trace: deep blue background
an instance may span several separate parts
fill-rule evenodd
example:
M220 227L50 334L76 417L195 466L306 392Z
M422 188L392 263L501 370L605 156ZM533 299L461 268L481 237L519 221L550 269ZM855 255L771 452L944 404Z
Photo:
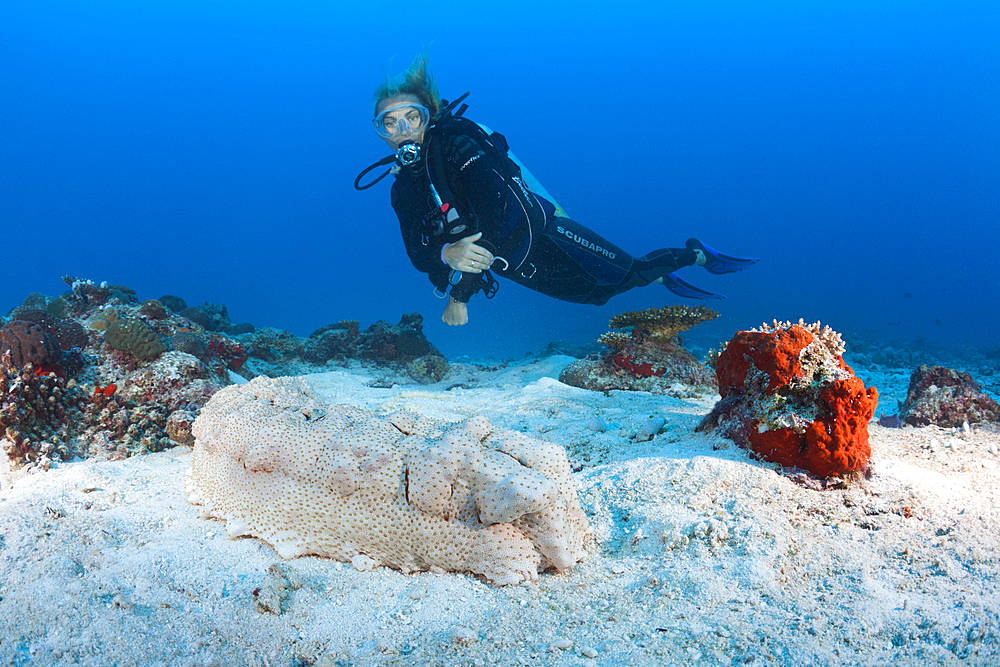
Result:
M438 321L443 304L406 260L385 183L361 194L352 190L355 175L388 151L371 129L371 95L388 65L397 73L427 45L444 98L471 91L469 116L505 133L516 153L574 217L637 255L696 236L721 249L764 258L748 273L718 277L690 267L681 274L692 283L727 294L719 321L698 328L715 341L771 318L819 320L847 333L984 345L1000 344L1000 4L993 2L739 2L545 3L507 2L499 14L469 9L466 3L370 3L385 10L336 8L329 2L54 2L6 3L0 23L0 227L2 234L1 312L18 305L29 292L61 293L63 274L132 286L143 300L172 292L192 303L226 303L233 319L302 334L339 319L396 321L404 311L424 313L427 335L449 356L518 356L556 338L584 344L599 335L615 312L681 302L658 285L633 291L600 308L559 303L505 281L494 301L473 300L470 325L452 330Z

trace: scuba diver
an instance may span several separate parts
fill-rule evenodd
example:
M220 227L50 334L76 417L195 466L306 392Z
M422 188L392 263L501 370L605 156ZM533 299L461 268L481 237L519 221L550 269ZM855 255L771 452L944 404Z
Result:
M390 173L396 177L391 189L391 203L397 215L406 251L415 268L428 275L438 295L448 300L441 320L452 326L468 323L467 302L480 290L491 299L499 288L492 272L543 294L574 303L602 305L615 295L643 285L662 284L679 296L697 299L723 299L722 295L696 287L674 273L685 266L700 265L716 275L744 270L759 260L724 254L693 238L682 248L662 248L637 258L570 218L510 151L504 136L462 116L468 105L456 108L469 93L450 103L440 98L425 53L417 56L402 77L388 78L375 92L374 128L394 153L363 170L354 183L357 190L367 189ZM391 168L364 186L359 183L368 172L391 163Z

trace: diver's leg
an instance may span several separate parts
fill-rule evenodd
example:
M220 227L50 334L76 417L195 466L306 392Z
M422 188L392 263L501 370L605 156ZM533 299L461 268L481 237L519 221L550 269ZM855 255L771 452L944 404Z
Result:
M636 273L647 282L642 284L657 283L663 283L664 276L686 266L704 264L705 260L704 253L699 250L690 248L664 248L653 251L642 257L636 259Z
M515 268L498 273L538 292L569 302L602 304L611 296L603 294L629 280L636 262L631 255L598 234L568 218L552 216L541 233L533 240L528 257Z
M634 257L592 230L568 218L555 216L546 224L542 235L548 238L582 269L590 273L599 284L618 284L634 267Z
M670 248L658 250L640 258L635 258L592 230L568 218L556 217L549 221L542 234L535 242L530 256L526 262L527 269L517 274L503 274L519 283L534 290L566 301L599 305L606 303L611 297L637 287L663 281L665 276L682 267L695 264L698 259L697 250L687 248Z

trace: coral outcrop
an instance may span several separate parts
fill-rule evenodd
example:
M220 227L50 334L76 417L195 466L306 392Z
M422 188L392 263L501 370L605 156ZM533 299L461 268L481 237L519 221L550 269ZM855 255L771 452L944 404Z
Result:
M166 307L159 301L154 299L143 301L141 309L142 314L151 319L156 320L162 320L168 318L168 312Z
M406 371L409 377L421 384L432 384L443 380L448 374L450 370L450 366L445 358L441 356L431 354L420 357L414 360L407 365Z
M116 350L132 354L135 358L141 361L147 361L159 357L167 348L154 328L138 318L125 317L116 320L107 327L104 337L105 342Z
M166 430L168 416L176 411L173 434L190 440L190 424L197 412L220 387L230 383L229 369L238 368L247 357L240 343L219 333L209 336L201 329L186 330L191 324L154 301L140 302L131 288L66 277L72 291L55 298L33 293L14 311L19 317L0 328L4 354L0 363L0 433L4 454L17 466L46 467L55 462L76 456L118 459L175 445ZM179 351L167 352L164 340L187 334L192 347L201 352L205 361Z
M370 361L407 363L425 355L443 356L427 339L422 330L423 317L418 313L405 313L394 327L383 321L378 321L367 328L359 337L357 343L359 358Z
M223 386L228 385L228 378L224 368L217 364L210 365L187 353L172 351L165 353L155 360L123 374L117 374L118 396L138 404L154 404L163 408L169 413L181 409L197 411Z
M168 299L170 309L192 322L211 332L218 332L231 334L252 332L254 327L246 323L234 325L229 316L228 310L225 305L206 302L199 306L185 307L184 301L178 297L166 296L162 299ZM238 331L233 331L234 327L238 327Z
M166 424L166 431L170 438L176 442L183 445L193 445L195 440L192 430L196 415L193 411L178 409L171 413L168 417Z
M137 453L160 450L173 445L164 430L168 414L167 410L157 405L141 405L116 394L117 387L113 385L91 391L76 382L53 373L36 373L31 365L20 368L14 366L9 353L5 353L0 359L0 436L5 454L15 465L32 464L44 468L54 461L68 460L74 456L120 459Z
M621 329L630 327L642 333L643 336L657 342L669 342L679 334L702 322L713 320L719 316L717 312L704 306L692 307L688 306L674 305L661 308L652 308L639 311L629 311L612 317L609 323L611 329Z
M98 285L91 280L86 280L64 275L63 280L71 287L72 292L61 297L70 313L78 314L102 305L133 305L138 303L134 290L125 286L113 285L103 282Z
M8 350L0 357L0 435L5 455L16 464L37 460L43 457L59 460L70 458L74 453L71 441L72 409L82 402L82 395L75 390L75 383L59 377L54 373L42 375L34 374L31 365L16 364Z
M412 379L423 384L437 382L449 373L449 364L443 356L427 339L422 330L422 316L417 313L408 313L403 315L399 323L394 326L384 321L377 321L362 332L356 320L344 320L321 328L313 332L298 352L302 359L313 364L324 365L332 362L343 365L350 359L356 359L396 368L407 373Z
M355 320L349 320L326 326L310 334L309 340L303 345L301 355L304 360L316 364L324 364L331 360L342 362L348 358L357 356L357 344L359 336L359 323Z
M407 572L432 569L475 573L500 586L536 579L540 570L569 571L584 555L583 542L590 529L579 503L564 448L495 427L482 417L445 429L410 412L397 412L385 419L357 407L328 404L313 395L303 378L260 379L223 389L204 407L193 428L196 441L187 489L190 502L207 506L206 515L226 520L229 537L251 535L269 542L283 559L312 554L353 562L362 569L382 564Z
M175 295L166 294L157 299L160 303L174 313L178 313L184 310L188 306L182 298Z
M922 365L912 373L906 398L901 407L899 416L904 424L915 426L935 425L945 427L960 427L965 422L971 423L997 421L1000 417L1000 406L995 399L985 393L969 373L940 366Z
M32 364L45 367L57 365L62 357L62 350L58 342L39 324L23 320L13 320L0 327L0 354L9 353L10 359L15 367L20 368L27 364Z
M609 324L611 328L627 330L610 332L601 336L598 341L610 350L600 357L584 359L569 364L562 372L559 379L566 384L596 391L621 390L641 390L664 394L673 384L682 383L699 391L714 391L716 386L715 377L710 368L700 363L683 347L679 334L702 322L718 318L718 313L706 307L669 306L625 313L613 317Z
M865 388L863 383L843 361L844 346L840 335L819 323L807 324L801 320L796 325L786 322L738 333L719 356L716 365L721 400L699 426L700 431L715 428L723 435L750 449L766 460L802 469L818 477L841 475L865 468L870 457L867 425L877 406L878 391L874 388Z
M88 344L88 337L82 325L72 319L54 315L46 311L28 310L21 308L16 319L37 323L56 340L59 346L64 352L77 348L83 349Z
M170 338L170 343L171 347L174 351L183 352L205 361L208 355L208 343L203 336L191 331L179 331Z

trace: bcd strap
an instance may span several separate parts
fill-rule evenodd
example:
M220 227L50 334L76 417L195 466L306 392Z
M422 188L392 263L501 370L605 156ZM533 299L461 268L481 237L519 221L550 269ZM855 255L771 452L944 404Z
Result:
M484 295L487 299L493 299L499 288L499 284L488 270L482 273L483 280L486 284L482 288Z

